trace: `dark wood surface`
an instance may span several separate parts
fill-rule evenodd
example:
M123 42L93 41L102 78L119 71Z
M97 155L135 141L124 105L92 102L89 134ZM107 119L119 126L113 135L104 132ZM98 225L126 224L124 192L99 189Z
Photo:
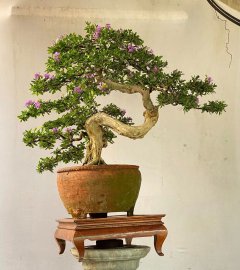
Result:
M162 221L162 218L166 215L138 215L134 216L112 216L105 218L99 218L95 219L91 218L79 219L75 219L69 218L57 220L58 226L54 235L59 247L59 254L63 253L65 249L66 241L71 241L79 252L79 262L84 258L84 242L86 239L94 241L99 240L115 239L118 238L125 239L127 245L131 245L132 239L138 237L154 237L154 246L158 255L163 256L162 249L163 243L167 236L167 230Z

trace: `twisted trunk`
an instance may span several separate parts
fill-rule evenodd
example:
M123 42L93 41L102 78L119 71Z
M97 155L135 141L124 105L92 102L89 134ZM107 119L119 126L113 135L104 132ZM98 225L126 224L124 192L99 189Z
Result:
M103 137L103 127L107 127L119 134L133 139L143 138L148 132L156 123L158 120L158 107L153 105L151 100L149 91L138 86L134 85L124 85L110 81L110 80L103 81L107 84L109 89L113 90L117 90L121 92L131 94L135 93L139 93L142 95L143 105L145 109L144 114L144 123L139 126L131 126L123 123L118 120L111 117L105 113L97 113L91 117L86 121L85 127L89 137L90 141L87 147L86 158L84 164L100 164L104 163L101 157L102 148L106 146L106 142Z

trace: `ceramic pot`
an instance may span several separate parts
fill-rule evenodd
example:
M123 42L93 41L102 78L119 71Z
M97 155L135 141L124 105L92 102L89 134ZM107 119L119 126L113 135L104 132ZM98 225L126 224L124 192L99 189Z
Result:
M113 212L126 212L130 215L133 214L133 210L138 196L141 183L141 176L138 166L132 165L87 165L83 166L79 166L69 167L58 170L57 183L60 197L69 214L71 214L73 218L85 218L89 214L93 214Z

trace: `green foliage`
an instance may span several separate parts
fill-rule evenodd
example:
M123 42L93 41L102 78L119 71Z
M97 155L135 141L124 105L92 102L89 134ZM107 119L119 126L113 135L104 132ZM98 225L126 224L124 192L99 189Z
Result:
M117 106L114 104L111 103L104 107L102 111L116 119L122 122L123 123L130 125L133 125L132 118L130 117L125 117L126 111L121 109Z
M65 142L62 143L60 148L58 148L52 152L52 156L50 157L41 158L38 164L37 169L38 172L41 173L46 170L53 171L53 170L58 164L60 162L68 163L72 161L75 163L77 163L84 158L84 153L85 147L84 143L81 143L76 146L75 146L70 143L68 144L66 140Z
M118 83L134 85L138 85L150 91L158 91L157 103L159 107L167 105L181 105L184 111L196 109L206 112L219 114L225 109L226 105L223 101L211 101L201 105L199 97L214 93L216 85L212 83L210 77L201 80L199 76L193 76L188 82L184 79L181 71L176 70L169 74L163 71L167 64L161 56L157 56L148 48L137 34L131 30L113 29L108 25L101 27L87 22L85 37L74 33L60 37L48 50L49 56L46 63L46 73L43 75L36 73L30 85L30 93L35 96L42 96L46 93L54 94L59 92L60 97L56 99L44 100L43 98L35 101L31 100L26 102L26 109L18 116L21 121L26 121L30 118L48 115L54 112L58 114L58 119L46 121L40 128L24 131L23 140L28 147L38 147L52 151L50 157L40 159L37 169L40 173L46 170L52 171L59 162L67 163L71 161L76 163L81 162L84 157L84 152L89 139L85 129L86 120L97 112L103 112L124 123L129 125L133 124L131 117L126 116L126 111L111 103L102 108L96 101L96 96L104 96L110 93L103 81L109 79ZM111 144L116 136L109 128L103 127L104 139Z

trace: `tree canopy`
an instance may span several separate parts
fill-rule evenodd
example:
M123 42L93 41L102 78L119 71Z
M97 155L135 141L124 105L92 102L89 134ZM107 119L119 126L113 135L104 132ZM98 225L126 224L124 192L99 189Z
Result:
M111 103L103 107L97 103L96 97L108 95L111 91L116 90L127 93L140 92L144 96L143 90L149 94L149 100L152 92L157 91L157 98L154 108L160 108L166 105L182 106L185 112L195 109L205 112L219 114L224 111L226 104L222 101L209 101L205 103L201 103L201 97L215 92L216 85L212 82L212 78L207 76L202 79L198 76L192 76L190 80L185 80L181 71L177 70L167 73L163 70L168 64L159 56L155 55L149 47L145 46L143 40L133 30L114 29L108 24L103 27L87 22L84 36L73 33L59 37L53 45L48 48L49 56L46 63L46 69L44 74L36 73L30 85L31 94L36 96L36 100L29 100L25 103L26 107L19 116L20 121L26 121L30 118L36 118L40 116L46 116L52 112L57 113L58 117L54 120L48 120L41 127L26 130L23 135L23 140L26 145L32 147L38 146L41 148L51 150L51 155L40 159L37 169L39 173L48 170L53 171L60 161L66 163L73 162L78 163L84 160L86 149L91 152L89 148L90 138L89 131L85 129L87 120L97 114L102 113L121 123L135 127L131 117L127 116L125 108L120 108L116 105ZM112 143L116 136L112 130L112 126L101 122L102 142L101 147L105 147L108 143ZM58 92L62 93L58 99L39 99L46 93L54 94Z

